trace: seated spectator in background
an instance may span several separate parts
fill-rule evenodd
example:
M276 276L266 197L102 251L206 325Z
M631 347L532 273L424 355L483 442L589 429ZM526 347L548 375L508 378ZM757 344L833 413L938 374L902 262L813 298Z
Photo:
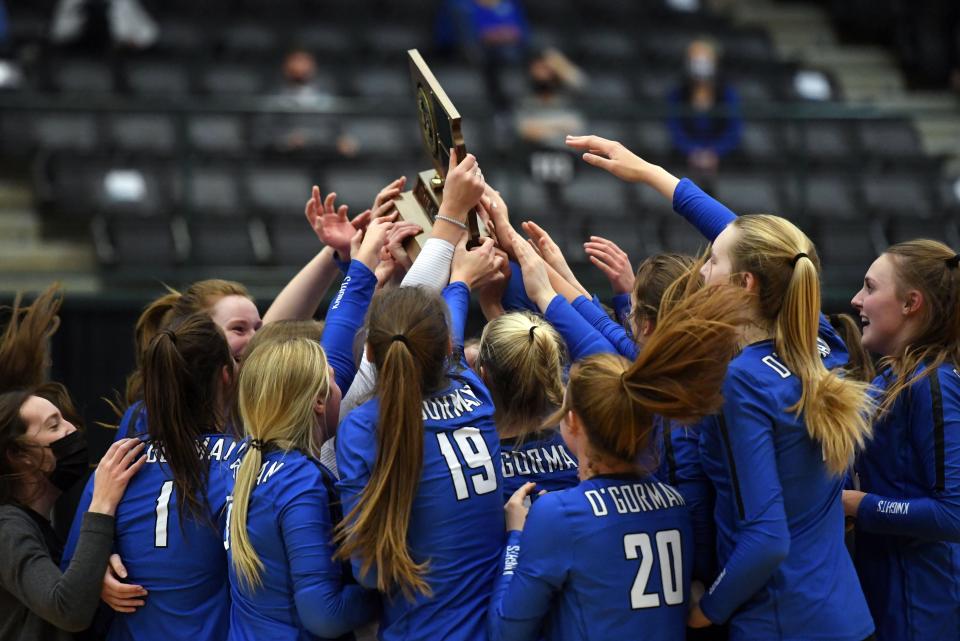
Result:
M482 68L490 100L497 111L506 111L512 103L501 85L500 75L503 68L521 65L526 55L529 37L529 27L521 3L517 0L445 0L439 11L435 34L438 47L442 49L461 49L466 57Z
M147 49L158 40L159 27L137 0L59 0L55 8L51 25L51 41L58 45L77 46L97 51L107 49L110 43L133 49Z
M670 93L668 100L672 108L668 123L674 149L686 158L690 171L703 182L708 182L716 175L721 159L739 146L742 129L742 121L739 111L739 99L736 91L719 76L719 57L716 47L707 40L694 40L687 49L686 74L685 82Z
M525 143L535 148L531 155L531 168L535 177L548 182L567 182L572 178L574 162L565 145L565 136L572 132L585 131L585 120L583 114L570 100L570 95L582 89L586 83L584 73L559 51L550 47L533 57L528 66L528 77L532 91L518 103L514 118L517 136Z
M357 141L346 133L338 123L325 116L312 113L268 113L259 119L255 135L255 141L259 147L282 152L294 152L303 151L316 152L331 151L343 157L353 157L358 151ZM328 106L333 97L317 82L317 65L314 55L302 48L294 48L284 57L282 81L271 90L278 107L318 108Z

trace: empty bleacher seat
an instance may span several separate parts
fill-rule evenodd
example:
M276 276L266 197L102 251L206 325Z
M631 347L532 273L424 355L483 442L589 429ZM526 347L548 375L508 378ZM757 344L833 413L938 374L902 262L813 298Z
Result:
M910 122L903 120L864 120L859 123L858 130L861 144L864 150L872 156L889 160L907 161L917 158L922 152L918 135Z
M273 262L280 265L299 266L303 265L315 256L322 249L322 245L304 218L282 217L273 217L267 224L273 255Z
M757 164L763 164L773 162L782 162L786 160L783 150L783 141L780 126L776 122L760 121L748 121L744 125L739 149L747 160Z
M112 247L111 263L120 268L137 268L149 271L151 277L155 277L158 269L174 267L182 258L174 230L174 220L165 216L158 215L150 218L131 218L116 216L107 218L105 223Z
M281 48L281 42L279 36L268 24L251 22L240 22L225 26L220 32L222 40L221 44L227 56L262 57L274 54Z
M788 129L789 141L795 153L805 155L811 161L836 162L856 164L860 159L856 153L857 149L851 136L853 127L850 122L838 120L808 120L795 123Z
M312 187L316 181L309 171L293 167L260 166L251 168L246 171L245 180L251 204L255 209L278 214L302 214L305 202L310 198Z
M359 41L347 25L321 21L320 23L312 23L304 26L295 32L293 41L322 60L332 57L339 58L350 58L358 48Z
M771 213L782 216L783 204L780 192L775 177L768 174L737 174L724 172L717 181L715 195L717 199L738 214L763 213Z
M633 91L626 71L621 72L588 72L589 83L583 99L588 102L604 102L613 103L630 101L633 97Z
M660 234L662 242L663 251L681 253L696 256L702 253L707 247L709 243L693 226L680 216L662 218L660 225Z
M177 149L177 135L176 124L171 116L160 114L135 114L113 114L106 120L110 141L117 150L125 152L147 153L162 155L172 155Z
M219 215L241 217L244 213L244 195L241 190L237 174L234 169L228 166L204 166L194 168L187 177L185 184L185 201L188 208L195 214Z
M261 67L251 64L229 63L220 62L209 66L201 72L199 82L201 91L212 96L252 95L264 92L266 87L266 80L264 71Z
M244 151L247 146L244 123L241 117L228 115L212 114L210 115L197 115L189 117L187 136L191 148L198 151L214 154L235 154Z
M862 184L865 201L871 212L880 216L906 218L932 218L934 214L931 197L932 182L921 174L903 173L893 174L867 174L862 177Z
M424 50L430 45L432 38L429 31L417 25L393 23L394 24L377 24L371 25L364 29L364 41L367 50L374 55L388 59L400 59L408 49L417 48Z
M58 57L48 63L50 70L50 81L53 89L63 93L111 93L114 89L114 77L109 61L105 59L88 58Z
M620 65L628 64L636 57L638 50L635 38L621 30L605 29L581 34L576 39L576 44L579 52L578 61L584 64L610 62Z
M256 265L259 261L253 234L258 222L249 220L244 217L223 217L208 215L191 216L188 224L190 241L190 262L197 265L226 265L235 266Z
M352 92L362 97L373 98L386 98L404 100L412 100L413 90L408 72L405 68L388 66L390 67L365 67L355 68L353 72L349 74Z
M129 62L126 66L126 80L129 88L134 94L149 96L182 96L188 94L190 90L190 71L183 63L172 60L138 60Z
M420 134L412 118L402 119L375 117L353 117L343 122L343 131L357 141L363 155L395 157L399 155L409 155L418 151Z
M383 187L398 177L394 170L382 167L375 167L371 168L342 166L325 172L325 179L320 184L322 192L337 192L337 203L349 205L351 218L352 217L371 207L376 196ZM408 174L407 188L412 188L415 177Z
M479 69L461 66L437 66L432 68L443 89L454 105L466 106L472 101L481 101L486 99L488 93Z
M841 219L846 220L866 220L867 216L859 205L856 194L857 187L855 175L829 173L800 175L791 181L799 195L797 205L799 210L809 215L827 220Z
M562 199L569 217L582 218L598 218L619 219L630 225L632 216L627 199L627 188L624 182L610 175L596 171L590 172L584 171L573 181L562 189Z
M32 117L33 142L39 148L46 151L70 151L89 152L94 151L100 146L100 135L96 115L89 113L51 112L41 112Z

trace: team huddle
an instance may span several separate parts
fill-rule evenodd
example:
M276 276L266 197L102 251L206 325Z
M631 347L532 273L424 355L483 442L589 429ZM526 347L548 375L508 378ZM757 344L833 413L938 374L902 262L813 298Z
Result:
M136 326L137 370L130 376L116 440L90 478L61 553L42 514L84 470L75 463L86 455L68 395L39 375L60 300L55 289L14 312L0 347L0 362L10 363L0 393L1 546L0 639L59 639L86 628L108 640L349 638L498 640L683 639L889 641L960 639L960 256L939 241L917 240L891 246L869 266L851 304L861 320L821 314L820 263L814 244L792 222L774 215L736 215L695 185L643 160L616 142L586 135L566 139L587 163L658 191L711 243L705 256L648 256L635 271L614 242L592 236L583 247L616 291L610 313L579 281L546 230L528 221L515 229L505 201L485 180L475 157L451 158L439 216L414 261L402 246L423 229L398 219L393 204L404 179L384 187L370 211L353 218L315 188L305 214L325 247L284 289L262 319L242 284L210 279L149 304ZM466 219L476 209L490 234L468 250ZM345 276L321 323L313 315L338 269ZM465 336L472 295L487 321L478 339Z

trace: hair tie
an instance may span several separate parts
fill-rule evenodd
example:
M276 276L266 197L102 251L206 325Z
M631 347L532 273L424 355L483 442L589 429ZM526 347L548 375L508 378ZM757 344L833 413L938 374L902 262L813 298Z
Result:
M537 326L536 325L532 325L529 329L529 340L531 343L535 340L534 333L535 330Z
M945 260L946 266L950 269L956 269L960 264L960 254L955 254L954 256Z
M174 331L170 329L164 329L159 332L159 334L166 336L176 347L177 343L177 337Z
M409 348L409 341L404 335L400 334L396 334L391 337L391 342L396 341L401 342Z
M797 254L796 254L791 261L791 267L795 267L797 263L800 259L805 257L809 258L808 254L802 252Z
M255 449L262 451L265 444L263 440L259 439L250 439L249 445Z

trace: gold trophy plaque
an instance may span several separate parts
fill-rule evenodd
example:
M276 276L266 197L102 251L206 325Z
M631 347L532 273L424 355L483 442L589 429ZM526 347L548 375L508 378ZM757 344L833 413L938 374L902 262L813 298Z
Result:
M425 231L407 244L407 251L415 256L427 239L442 201L444 182L449 163L450 148L455 148L458 160L462 160L467 153L461 126L461 116L416 48L407 51L422 141L425 149L433 164L433 168L419 172L413 189L403 193L395 200L401 219L418 223ZM468 213L467 225L471 240L476 240L480 233L475 210Z

